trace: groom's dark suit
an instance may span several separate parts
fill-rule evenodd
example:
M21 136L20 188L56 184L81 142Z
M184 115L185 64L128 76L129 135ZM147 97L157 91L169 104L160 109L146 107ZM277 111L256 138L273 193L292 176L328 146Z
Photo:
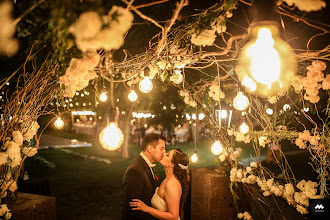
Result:
M130 164L125 173L123 179L123 187L124 195L122 216L122 220L153 220L157 219L147 213L140 211L133 211L129 204L133 199L139 199L143 201L146 205L151 206L151 199L155 191L156 183L151 172L150 168L144 159L140 155Z

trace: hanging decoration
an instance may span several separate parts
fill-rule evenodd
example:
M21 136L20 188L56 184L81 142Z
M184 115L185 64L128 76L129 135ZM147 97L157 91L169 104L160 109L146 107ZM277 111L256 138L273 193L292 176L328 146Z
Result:
M220 155L223 151L224 149L221 143L220 144L220 140L219 142L218 140L214 142L211 146L211 152L215 155Z
M234 108L240 111L244 111L249 105L249 99L242 93L244 92L238 92L236 97L234 98L233 103Z
M183 82L183 78L182 71L181 69L176 69L175 68L174 73L170 78L170 80L174 82L175 84L179 84Z
M124 139L124 135L120 128L118 128L118 126L116 122L110 122L107 127L106 127L100 132L99 137L99 141L102 147L107 150L112 151L114 151L120 148L123 143Z
M197 151L195 148L193 155L191 157L191 162L196 163L198 160L199 159L197 155Z
M57 129L62 129L64 126L64 121L60 118L62 117L59 117L55 120L54 125Z
M266 97L277 94L282 94L287 91L295 74L297 67L297 65L292 48L279 37L278 30L276 23L267 21L258 22L251 26L253 39L244 46L239 57L238 67L236 72L242 85L247 87L250 92L254 92L260 96Z
M101 99L99 100L103 102L107 101L108 98L106 93L104 92L103 91L100 95L99 99Z
M247 134L248 133L250 129L248 125L244 122L239 126L239 129L240 133L245 134Z
M136 92L134 91L136 90L130 90L132 91L128 94L128 98L131 102L135 102L137 100L138 96Z
M149 77L150 68L148 67L147 66L144 70L144 79L140 81L139 86L140 91L144 93L148 93L152 90L153 86L153 85Z

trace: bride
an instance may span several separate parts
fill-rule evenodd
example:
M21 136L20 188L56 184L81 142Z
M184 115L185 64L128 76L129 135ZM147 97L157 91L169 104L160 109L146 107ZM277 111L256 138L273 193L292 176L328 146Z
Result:
M165 169L166 178L162 182L159 187L157 187L155 192L151 200L152 207L147 206L145 203L138 199L133 199L129 206L133 207L132 210L140 210L146 212L159 219L164 219L179 220L184 218L183 208L186 200L189 188L189 184L190 178L188 169L189 159L188 155L183 152L179 149L175 149L170 151L165 155L161 158L160 162Z

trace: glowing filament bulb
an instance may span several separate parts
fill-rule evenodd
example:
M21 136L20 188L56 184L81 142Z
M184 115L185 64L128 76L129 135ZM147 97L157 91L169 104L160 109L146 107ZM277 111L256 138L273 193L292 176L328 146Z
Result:
M236 97L235 97L233 101L233 105L237 110L244 111L249 105L249 99L242 93L244 92L238 92Z
M270 85L274 82L278 80L280 76L280 58L278 53L274 47L274 41L271 31L267 28L260 28L258 32L258 37L255 44L250 46L247 50L247 54L251 57L251 71L252 75L256 81L261 83Z
M113 122L112 122L100 132L99 137L99 141L102 147L107 150L112 151L116 150L121 147L122 144L124 140L124 136L123 133L119 127L118 129L117 123Z
M211 148L211 152L215 155L220 155L223 151L224 150L222 144L221 145L220 141L216 141L212 144Z
M245 134L247 134L249 131L249 127L244 121L239 127L239 129L240 133Z
M198 157L196 152L195 151L191 157L191 162L196 163L198 161Z
M138 97L137 93L133 90L128 94L128 98L131 102L135 102L136 101Z
M107 97L108 98L105 92L102 92L99 98L100 100L100 101L104 102L107 101Z
M54 125L57 129L60 129L64 127L64 121L60 118L62 117L59 117L55 120Z
M140 81L139 86L140 91L144 93L148 93L152 90L153 86L153 85L150 79L148 78L150 77L145 77L144 79Z

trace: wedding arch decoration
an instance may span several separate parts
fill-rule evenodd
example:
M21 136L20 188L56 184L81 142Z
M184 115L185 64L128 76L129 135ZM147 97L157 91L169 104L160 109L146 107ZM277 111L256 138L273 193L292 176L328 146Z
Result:
M54 17L52 31L58 36L52 43L56 56L44 59L42 65L34 66L33 71L29 73L25 71L25 64L39 54L29 54L21 69L15 72L9 77L1 81L1 89L20 71L15 92L2 104L0 167L1 172L0 193L1 202L0 215L7 219L12 216L5 202L9 195L17 190L17 179L25 159L36 154L38 149L37 120L40 115L53 113L46 108L54 98L59 102L71 98L78 92L92 83L96 84L100 80L106 80L113 84L124 83L130 90L145 78L152 80L159 79L180 89L179 96L188 106L199 109L205 114L211 133L208 138L218 142L221 149L216 152L219 158L219 166L227 173L234 199L238 199L233 188L242 183L247 193L256 193L256 185L260 196L266 197L271 196L280 197L302 214L307 214L308 198L324 198L329 195L329 145L328 110L330 84L329 65L329 45L314 51L308 49L312 41L316 41L318 36L329 34L328 25L308 20L301 14L324 10L326 4L323 0L311 1L285 0L276 2L273 8L281 19L281 25L285 32L289 32L284 24L289 21L298 21L320 32L307 41L306 49L293 48L294 52L290 65L297 61L298 67L295 75L290 73L291 84L283 86L279 82L276 90L269 93L245 89L246 83L241 76L242 70L237 66L242 48L252 39L247 26L234 34L229 32L231 25L241 25L232 21L239 7L253 7L253 1L239 0L224 0L186 19L180 15L189 4L188 0L179 0L175 5L172 16L163 25L140 10L158 4L163 4L166 0L137 5L132 1L121 0L121 5L114 5L106 11L97 9L80 12L75 16L70 12L71 17L64 22L62 17ZM297 180L281 148L279 150L282 160L276 160L276 164L281 171L281 175L276 175L261 163L261 151L269 144L279 145L282 140L288 140L297 145L297 149L308 150L312 159L312 166L318 176L318 183L307 179ZM144 53L133 55L124 50L125 58L119 61L104 59L124 45L126 36L134 24L135 15L154 26L160 30L149 42L149 46ZM279 125L266 113L267 105L274 104L283 97L298 96L296 116L296 124L302 124L303 130L287 129L286 125ZM230 128L220 126L213 113L213 106L226 102L233 104L235 96L242 90L246 91L245 104L241 109L244 113L243 119L237 125ZM12 28L9 24L11 32L0 29L2 38L9 44L0 45L0 52L7 55L12 55L17 52L16 40L12 38ZM249 143L255 151L254 161L249 164L242 163L242 149L236 146L240 142ZM25 14L13 21L8 13L11 7L7 2L0 5L0 10L6 11L0 19L16 25L24 18ZM253 219L251 213L238 208L238 218ZM73 55L64 52L63 45L77 48L77 53ZM30 14L45 1L40 0L25 12ZM303 124L299 117L308 118L309 125ZM192 72L201 74L198 79L191 77ZM308 113L302 110L307 106L314 109ZM243 122L245 127L244 131L238 127ZM37 144L31 144L34 136ZM7 49L10 42L12 49ZM147 67L149 72L145 75ZM67 105L66 110L71 111Z

